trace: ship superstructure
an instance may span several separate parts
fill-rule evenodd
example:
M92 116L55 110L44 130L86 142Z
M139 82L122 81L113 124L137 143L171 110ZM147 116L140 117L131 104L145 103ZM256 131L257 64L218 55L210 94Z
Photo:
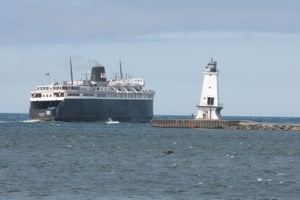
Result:
M104 121L111 119L121 121L144 122L150 122L153 117L153 104L155 93L153 90L145 89L145 81L141 78L133 78L129 77L125 78L118 76L109 80L106 77L105 68L102 66L97 66L92 68L90 80L85 80L73 81L72 71L71 74L71 81L64 81L63 84L54 83L49 85L45 85L37 86L36 90L30 92L30 108L29 115L31 119L46 120L77 121Z

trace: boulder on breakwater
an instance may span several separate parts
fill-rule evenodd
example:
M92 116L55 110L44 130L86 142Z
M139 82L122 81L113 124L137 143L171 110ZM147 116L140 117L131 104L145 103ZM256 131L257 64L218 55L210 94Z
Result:
M229 127L229 129L233 129L252 130L274 130L279 131L283 130L288 131L300 131L300 124L290 124L272 123L259 122L249 121L240 121L240 122L236 124Z

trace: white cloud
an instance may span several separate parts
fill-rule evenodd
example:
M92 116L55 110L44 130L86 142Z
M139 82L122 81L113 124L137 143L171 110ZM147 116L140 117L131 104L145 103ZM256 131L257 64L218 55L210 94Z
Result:
M190 39L202 37L221 37L226 38L235 37L264 37L273 32L278 33L293 33L298 34L300 31L300 13L298 12L299 2L292 0L287 3L279 0L275 0L270 4L255 0L247 2L234 0L230 1L217 1L219 2L204 0L200 1L192 0L182 1L172 0L160 1L156 0L150 1L136 1L132 0L124 1L111 1L105 0L101 1L91 0L70 0L66 1L50 0L41 1L35 0L25 1L6 1L2 4L0 16L0 37L3 43L46 43L69 42L82 42L109 41L117 39L122 40L130 40L138 38L179 39L186 38Z
M169 32L153 34L136 36L138 40L182 40L213 39L268 39L289 38L300 39L300 33L293 33L271 32L259 32L251 31L247 32L239 31L199 31L197 32Z

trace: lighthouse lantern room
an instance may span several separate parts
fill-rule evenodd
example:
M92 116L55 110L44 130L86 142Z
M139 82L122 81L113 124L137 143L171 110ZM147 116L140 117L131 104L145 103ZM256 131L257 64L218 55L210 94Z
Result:
M221 103L220 103L218 87L218 76L219 72L217 68L217 62L213 60L213 57L211 60L206 66L203 71L204 76L202 90L200 101L201 102L197 105L198 111L196 118L197 119L215 120L219 120L222 119L220 112L223 107Z

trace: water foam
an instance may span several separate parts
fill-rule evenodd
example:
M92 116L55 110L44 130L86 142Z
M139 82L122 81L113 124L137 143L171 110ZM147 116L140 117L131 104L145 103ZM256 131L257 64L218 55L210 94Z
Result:
M24 120L20 122L26 123L30 123L43 122L40 120L34 119L36 120Z
M12 123L14 121L0 121L0 123Z

